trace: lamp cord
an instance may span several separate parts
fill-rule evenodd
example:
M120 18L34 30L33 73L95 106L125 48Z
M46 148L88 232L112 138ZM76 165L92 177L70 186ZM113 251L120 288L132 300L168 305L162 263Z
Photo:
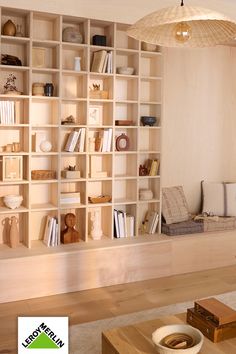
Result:
M181 0L181 6L184 6L184 0Z

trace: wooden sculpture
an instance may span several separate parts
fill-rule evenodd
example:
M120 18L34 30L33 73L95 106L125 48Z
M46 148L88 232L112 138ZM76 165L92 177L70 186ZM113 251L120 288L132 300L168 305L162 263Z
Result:
M77 242L79 242L80 238L79 231L78 232L75 228L76 222L76 217L73 213L69 213L65 215L65 222L66 228L61 233L61 242L65 244Z

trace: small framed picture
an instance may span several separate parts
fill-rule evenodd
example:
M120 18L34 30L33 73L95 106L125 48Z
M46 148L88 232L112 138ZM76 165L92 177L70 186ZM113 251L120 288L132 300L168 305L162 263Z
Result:
M102 107L100 106L93 106L89 107L88 124L89 125L98 126L102 125Z
M3 156L2 165L2 179L3 181L7 181L22 180L23 178L23 157L21 156Z

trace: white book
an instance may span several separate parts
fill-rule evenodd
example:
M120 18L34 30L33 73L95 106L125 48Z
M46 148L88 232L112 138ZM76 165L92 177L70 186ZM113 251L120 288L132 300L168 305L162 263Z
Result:
M109 128L108 131L108 135L107 150L105 151L109 152L111 151L112 145L112 128Z
M79 132L77 131L72 131L69 135L69 136L66 143L64 150L68 152L73 152L75 148L77 141L79 137Z
M156 212L155 211L151 211L150 214L148 221L148 227L147 231L150 235L152 232L152 231L156 215Z
M60 239L59 226L57 221L56 226L56 245L59 246L61 242L60 243Z
M134 235L134 216L130 215L126 215L126 227L127 237L133 237Z
M114 210L114 217L116 232L116 237L119 238L120 236L119 225L118 216L118 212L115 208Z
M125 237L125 231L124 220L124 216L122 211L118 211L118 217L119 229L120 237L123 238Z
M130 236L133 237L134 237L135 233L135 220L134 216L131 216L130 231Z
M46 219L46 222L44 234L43 241L47 247L49 247L51 239L51 234L53 222L53 218L52 217L48 215Z
M157 212L156 213L155 218L153 224L151 232L151 234L153 234L157 231L156 230L158 224L159 216Z
M108 129L105 129L103 132L103 139L102 152L107 152L108 139L109 133Z
M7 101L3 101L3 111L4 119L5 123L3 124L9 124L8 118L7 105Z
M109 73L112 73L113 71L113 65L112 61L113 59L113 55L112 50L109 54L109 60L110 58L109 67Z
M53 218L52 228L51 235L50 246L53 247L56 245L56 220L57 219Z
M128 237L127 230L127 223L126 216L126 212L123 212L123 216L124 230L124 237Z
M79 145L79 152L84 152L85 138L85 128L81 128L80 142Z
M41 148L40 147L41 142L47 139L46 138L45 132L43 132L37 131L34 136L33 147L34 152L42 152Z
M4 124L3 113L3 101L0 101L0 124Z
M102 73L103 68L105 59L107 54L106 50L99 50L101 51L94 52L93 55L93 59L91 69L92 72L95 72Z
M108 59L109 57L109 53L107 53L105 59L103 68L102 72L105 73L107 68Z
M11 123L9 124L15 124L14 113L14 103L12 100L10 103L10 121Z

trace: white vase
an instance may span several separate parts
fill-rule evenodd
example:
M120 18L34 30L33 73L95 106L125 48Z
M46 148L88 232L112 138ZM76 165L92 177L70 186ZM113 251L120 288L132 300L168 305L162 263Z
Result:
M81 57L75 57L74 62L74 70L78 72L81 71Z

